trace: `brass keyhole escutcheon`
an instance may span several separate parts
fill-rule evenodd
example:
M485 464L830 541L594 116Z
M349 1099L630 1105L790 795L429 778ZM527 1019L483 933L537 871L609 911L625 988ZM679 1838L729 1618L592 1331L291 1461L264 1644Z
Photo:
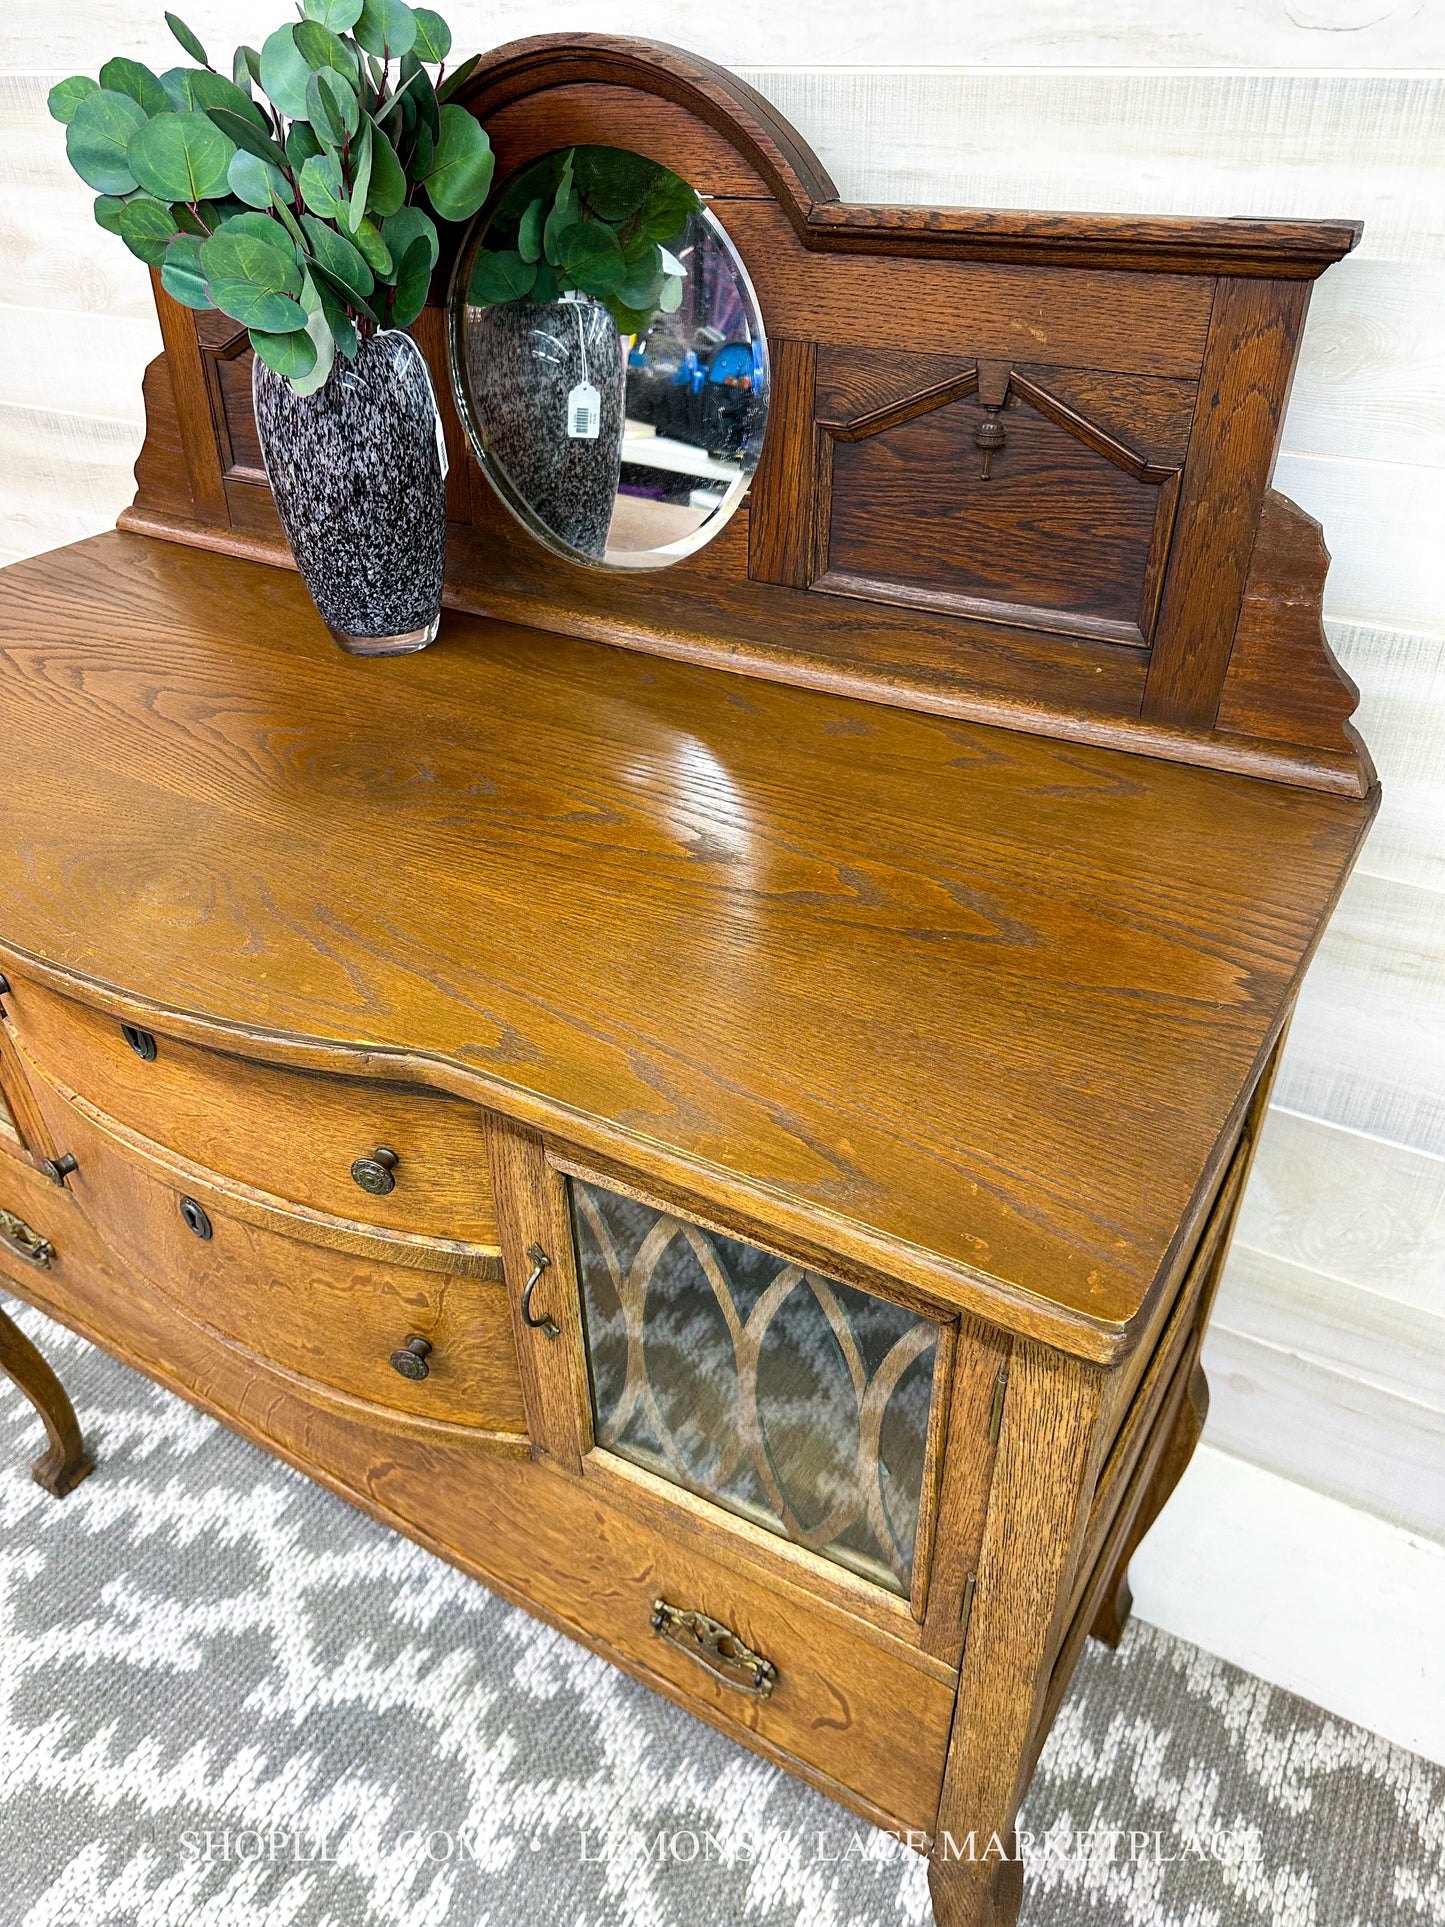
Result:
M406 1345L391 1353L390 1364L399 1374L412 1381L421 1381L429 1376L430 1367L427 1361L433 1350L432 1343L423 1337L413 1336L407 1339Z
M370 1157L356 1158L351 1167L351 1175L355 1183L370 1195L383 1196L393 1191L396 1184L394 1173L399 1161L399 1155L389 1147L376 1147Z
M128 1046L143 1061L154 1061L157 1055L157 1044L153 1034L139 1027L128 1024L121 1024L122 1034Z
M200 1240L209 1241L213 1235L213 1228L207 1213L198 1201L188 1196L183 1196L179 1201L180 1214L188 1229Z

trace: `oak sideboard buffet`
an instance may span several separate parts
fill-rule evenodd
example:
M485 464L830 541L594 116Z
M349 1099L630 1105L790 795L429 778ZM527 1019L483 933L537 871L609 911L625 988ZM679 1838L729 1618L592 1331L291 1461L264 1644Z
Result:
M447 615L431 649L391 660L342 656L292 573L256 444L244 330L157 297L166 352L149 368L137 497L116 531L0 572L0 702L7 750L0 836L0 1271L12 1290L857 1813L925 1850L941 1927L994 1927L1017 1918L1022 1866L963 1843L1004 1842L1086 1637L1120 1639L1130 1557L1187 1464L1205 1412L1199 1350L1293 999L1379 798L1318 613L1327 558L1317 526L1269 484L1311 281L1356 243L1355 224L1101 217L849 205L769 104L720 69L658 45L575 35L522 42L485 59L465 91L498 152L497 182L574 143L628 146L696 185L752 280L766 334L769 416L753 485L716 538L661 569L588 568L538 541L496 495L453 403L446 306L428 307L413 330L433 368L450 452Z

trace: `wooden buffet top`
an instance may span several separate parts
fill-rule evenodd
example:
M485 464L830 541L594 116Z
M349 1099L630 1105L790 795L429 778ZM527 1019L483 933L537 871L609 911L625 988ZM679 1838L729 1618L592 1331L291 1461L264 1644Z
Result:
M464 615L450 615L430 652L378 662L336 652L295 574L139 536L111 533L0 572L0 697L11 747L0 838L0 928L13 957L249 1040L323 1069L336 1045L366 1045L365 1068L470 1093L578 1145L767 1217L972 1310L1008 1302L1043 1335L1100 1358L1119 1351L1201 1204L1221 1137L1273 1036L1374 806L1363 801L771 683Z

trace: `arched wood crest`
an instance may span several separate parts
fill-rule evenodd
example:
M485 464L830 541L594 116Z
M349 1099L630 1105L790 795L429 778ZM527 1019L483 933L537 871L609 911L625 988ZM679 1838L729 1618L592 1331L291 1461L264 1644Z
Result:
M484 61L461 96L489 129L499 185L540 154L584 142L628 147L675 169L705 195L739 250L760 297L772 361L772 403L763 457L746 504L713 542L665 571L606 573L548 552L514 522L468 454L445 368L444 271L414 332L432 363L450 450L448 603L489 616L886 702L1360 795L1374 779L1350 720L1358 694L1331 655L1319 619L1327 556L1317 524L1269 485L1311 281L1357 242L1357 223L1068 215L845 205L807 144L763 98L723 69L665 46L601 36L547 36L503 47ZM147 438L125 527L290 564L256 445L245 334L224 316L180 309L156 285L166 353L146 374Z

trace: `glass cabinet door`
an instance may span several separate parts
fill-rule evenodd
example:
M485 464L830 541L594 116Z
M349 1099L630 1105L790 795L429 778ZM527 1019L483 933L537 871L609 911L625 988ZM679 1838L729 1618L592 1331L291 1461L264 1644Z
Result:
M935 1322L906 1308L577 1177L569 1180L597 1444L905 1597L910 1591L927 1454L939 1330Z

